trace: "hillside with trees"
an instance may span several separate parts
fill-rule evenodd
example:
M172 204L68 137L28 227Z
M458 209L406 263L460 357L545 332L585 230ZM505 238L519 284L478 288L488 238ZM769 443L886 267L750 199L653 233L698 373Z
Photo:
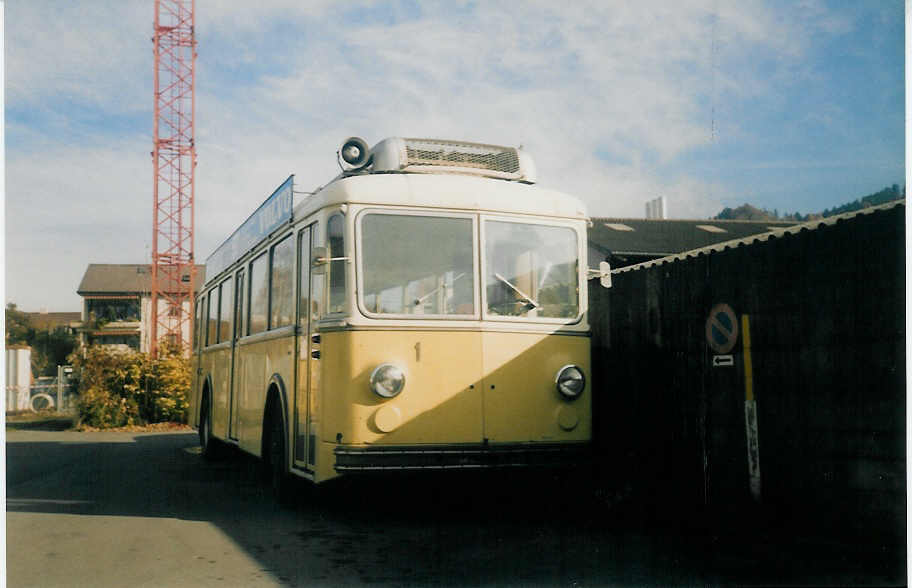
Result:
M821 212L802 214L798 212L791 213L785 212L781 216L778 210L761 209L747 203L736 208L725 207L718 215L712 218L718 220L757 220L762 221L766 220L773 221L778 220L804 222L850 212L896 200L905 197L905 187L901 188L895 184L878 192L867 195L852 202L831 208L828 208Z

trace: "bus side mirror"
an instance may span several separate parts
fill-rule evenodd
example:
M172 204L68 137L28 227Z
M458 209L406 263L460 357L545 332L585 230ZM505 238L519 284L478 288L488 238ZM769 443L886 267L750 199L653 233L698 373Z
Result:
M600 285L604 288L611 288L612 284L610 264L606 261L602 261L599 265L600 281Z
M600 285L604 288L611 288L612 285L610 264L606 261L602 261L599 265L599 269L587 269L587 276L590 278L598 277L600 281Z
M321 275L326 273L326 270L328 254L326 247L313 247L311 250L311 273L314 275Z

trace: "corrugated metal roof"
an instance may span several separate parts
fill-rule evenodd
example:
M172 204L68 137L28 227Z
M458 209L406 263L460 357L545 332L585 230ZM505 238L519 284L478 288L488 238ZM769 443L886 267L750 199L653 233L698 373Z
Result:
M811 231L862 216L905 205L905 198L880 205L812 221L745 237L729 240L667 256L649 261L612 270L612 274L618 274L652 267L722 251L763 242L790 234L796 234L806 231Z
M589 243L598 249L619 256L633 255L664 256L707 246L732 239L741 238L768 232L771 227L784 228L800 224L793 221L700 220L634 219L611 218L592 218L592 226L589 231Z
M150 264L89 264L76 293L83 295L97 293L145 293L150 292L152 283L151 268ZM197 264L196 268L195 291L199 291L205 279L205 265ZM174 291L176 288L162 288L163 291ZM168 285L162 281L162 286Z

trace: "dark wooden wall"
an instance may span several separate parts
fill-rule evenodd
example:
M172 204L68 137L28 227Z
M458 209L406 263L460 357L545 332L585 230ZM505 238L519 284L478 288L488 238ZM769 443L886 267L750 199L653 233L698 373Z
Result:
M634 494L676 508L751 508L744 413L745 387L742 336L732 351L733 367L712 367L713 350L706 343L705 324L712 306L728 303L738 316L749 315L752 344L753 382L757 408L762 504L788 516L802 516L853 532L886 532L905 537L905 205L898 205L816 228L652 267L616 274L611 290L590 282L590 314L593 327L593 389L602 475L611 482L630 485Z

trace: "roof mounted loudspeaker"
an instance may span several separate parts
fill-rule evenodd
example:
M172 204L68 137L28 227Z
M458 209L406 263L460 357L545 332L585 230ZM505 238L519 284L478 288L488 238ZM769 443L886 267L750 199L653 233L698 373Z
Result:
M371 156L369 147L365 140L358 137L350 137L343 142L340 148L337 152L338 162L344 173L361 170L371 162Z

